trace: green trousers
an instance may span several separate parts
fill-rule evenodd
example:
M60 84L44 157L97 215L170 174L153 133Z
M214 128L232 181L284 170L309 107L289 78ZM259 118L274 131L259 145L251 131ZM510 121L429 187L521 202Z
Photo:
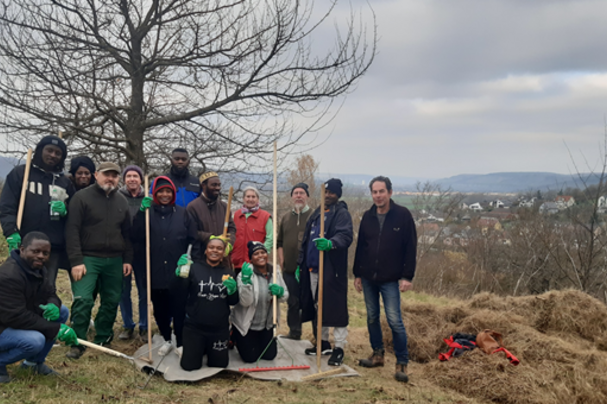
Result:
M123 272L122 257L108 258L101 258L84 256L83 262L86 268L86 273L81 280L72 283L72 290L74 298L71 311L72 326L78 338L85 339L89 327L92 309L94 305L93 294L97 285L100 298L100 306L95 321L96 335L93 342L97 344L110 342L113 337L113 328L122 292L123 278Z

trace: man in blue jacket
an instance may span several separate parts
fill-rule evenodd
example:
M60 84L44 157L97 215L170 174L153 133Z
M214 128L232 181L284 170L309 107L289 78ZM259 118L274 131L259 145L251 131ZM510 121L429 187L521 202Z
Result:
M63 173L64 165L67 154L67 148L63 140L55 136L44 136L37 145L32 160L25 201L23 219L19 229L17 225L17 216L25 170L25 164L17 166L8 174L0 197L0 222L3 233L7 240L10 251L19 248L21 241L21 236L33 231L40 231L49 237L52 247L51 255L46 265L49 277L54 283L57 276L58 268L70 268L65 250L66 246L64 232L67 212L66 205L75 192L72 182Z
M188 151L182 148L175 148L171 154L171 167L170 172L164 175L170 179L177 189L177 192L175 204L185 208L189 203L197 198L201 193L201 186L198 178L192 175L189 170L190 157ZM150 195L151 193L151 186L150 188Z
M360 361L360 365L366 367L384 366L384 349L380 318L380 308L379 297L382 296L388 323L392 331L395 355L397 360L395 376L397 381L408 382L407 370L408 358L407 337L401 314L400 293L411 289L416 263L417 238L414 220L408 209L392 202L392 184L388 177L377 176L369 183L374 204L363 216L361 221L353 271L355 276L354 287L359 292L363 291L366 305L368 330L373 353L369 358Z

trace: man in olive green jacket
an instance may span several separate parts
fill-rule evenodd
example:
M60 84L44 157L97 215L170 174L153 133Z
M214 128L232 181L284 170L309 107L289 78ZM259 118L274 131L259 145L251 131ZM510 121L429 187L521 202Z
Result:
M71 265L72 287L74 298L72 309L73 328L79 338L85 339L94 303L93 294L97 284L101 303L95 321L96 336L93 342L103 345L109 344L113 337L113 327L122 290L122 277L130 275L133 252L130 236L131 222L128 203L125 197L117 192L120 172L120 167L114 163L107 162L100 164L95 175L97 183L77 193L70 203L70 213L66 226L67 250ZM76 345L67 354L68 358L77 359L82 355L84 348Z

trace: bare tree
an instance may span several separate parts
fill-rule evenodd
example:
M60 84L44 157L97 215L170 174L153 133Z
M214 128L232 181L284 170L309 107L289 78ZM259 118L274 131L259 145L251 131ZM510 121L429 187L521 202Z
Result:
M282 152L287 152L306 135L319 129L331 119L335 111L332 104L348 92L369 67L375 54L375 31L368 33L353 13L342 31L335 34L332 45L326 29L335 6L332 1L322 13L305 0L116 0L112 1L58 0L6 0L0 6L0 132L9 139L5 152L17 151L20 142L30 144L42 135L62 130L71 150L115 161L158 166L174 146L189 147L196 163L232 171L246 171L265 166L271 158L272 144L278 138ZM323 36L323 50L312 46L312 40Z

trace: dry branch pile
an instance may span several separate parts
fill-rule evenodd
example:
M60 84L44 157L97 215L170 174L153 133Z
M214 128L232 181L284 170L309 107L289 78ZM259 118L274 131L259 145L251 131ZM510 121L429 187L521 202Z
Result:
M607 307L599 301L582 292L574 291L554 291L538 296L516 297L501 297L489 294L482 294L451 307L439 307L427 304L403 303L403 311L409 339L410 356L413 361L424 363L416 377L431 380L443 389L451 389L469 397L501 403L607 403ZM485 329L493 329L503 334L505 347L513 353L521 362L517 367L512 366L503 354L486 355L477 349L449 362L438 362L438 353L447 351L447 345L441 340L456 332L475 334ZM385 320L382 324L387 347L391 347L391 333Z

